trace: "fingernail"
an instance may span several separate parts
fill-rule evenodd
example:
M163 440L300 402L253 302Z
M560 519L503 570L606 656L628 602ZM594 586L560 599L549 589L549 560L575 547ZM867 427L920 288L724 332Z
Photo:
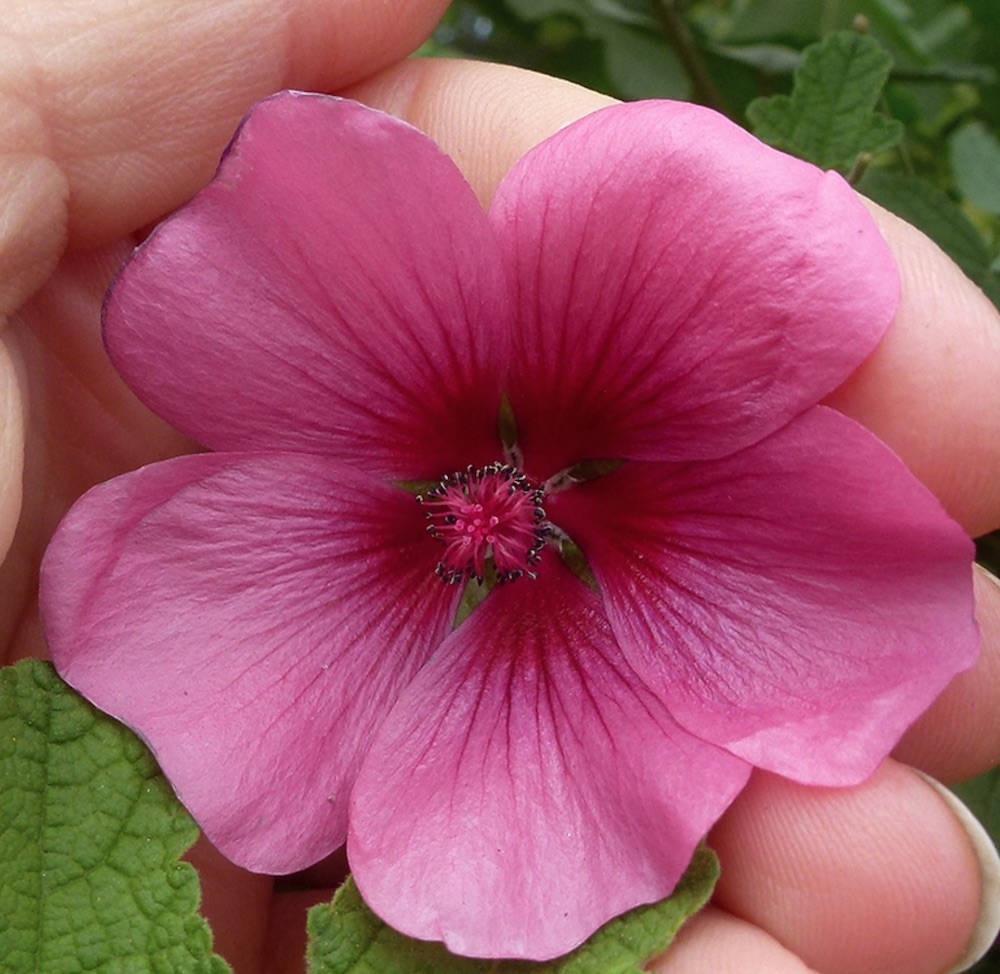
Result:
M1000 579L987 567L977 562L973 566L974 570L976 571L987 580L991 582L999 588L1000 588Z
M931 777L918 771L919 775L934 788L951 809L956 818L965 830L977 860L981 881L980 913L976 925L963 953L946 974L960 974L973 966L988 952L1000 932L1000 858L992 840L979 821L954 793Z

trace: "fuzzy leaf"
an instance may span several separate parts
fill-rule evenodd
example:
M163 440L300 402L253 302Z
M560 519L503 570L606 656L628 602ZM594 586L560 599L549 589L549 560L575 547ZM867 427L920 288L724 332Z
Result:
M963 197L985 213L996 215L1000 214L1000 141L979 122L973 122L959 128L952 136L949 142L950 160L956 183Z
M6 974L223 974L230 968L211 951L211 933L196 911L200 895L196 870L177 859L197 838L196 826L173 795L144 746L128 730L96 711L59 680L49 664L28 660L0 672L0 969Z
M901 123L874 112L892 63L891 58L873 38L846 31L831 33L822 41L807 48L795 73L792 94L754 100L747 108L747 116L759 138L825 168L849 169L861 153L875 154L890 148L901 140L903 131Z
M364 904L352 880L348 880L330 903L313 908L309 915L308 974L640 974L644 964L669 946L683 922L706 904L718 877L718 862L712 851L701 848L672 896L658 903L637 908L605 925L575 952L548 962L500 961L478 960L451 955L440 944L408 939L382 923Z

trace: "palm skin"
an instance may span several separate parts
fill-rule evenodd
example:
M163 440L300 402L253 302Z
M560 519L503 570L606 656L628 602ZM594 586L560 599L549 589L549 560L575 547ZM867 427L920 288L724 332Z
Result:
M376 4L361 0L301 0L129 5L112 0L70 6L51 0L12 0L0 40L5 81L0 87L0 314L4 315L0 355L0 546L10 549L0 571L0 637L6 662L45 654L35 598L39 562L54 525L77 496L100 480L192 447L136 401L111 368L100 342L100 301L119 264L150 224L184 202L210 177L219 153L250 103L285 86L343 92L400 115L425 130L455 157L485 202L512 161L559 126L608 100L554 80L485 65L398 61L424 37L446 5L439 0ZM678 948L653 966L668 974L702 971L928 974L947 970L960 955L979 911L979 873L964 832L934 790L908 768L891 760L865 786L842 790L807 789L760 773L711 836L726 869L713 908L689 925ZM1000 414L988 406L1000 385L1000 319L982 296L924 237L883 213L875 214L903 270L904 301L892 331L875 355L832 400L891 444L973 535L1000 526ZM338 863L315 869L296 892L275 892L270 878L245 874L201 843L190 856L200 869L218 947L239 974L284 974L302 970L303 909L326 896ZM984 656L974 672L960 676L900 744L897 757L944 780L959 780L1000 761L1000 716L991 704L1000 686L1000 590L981 576L976 584Z

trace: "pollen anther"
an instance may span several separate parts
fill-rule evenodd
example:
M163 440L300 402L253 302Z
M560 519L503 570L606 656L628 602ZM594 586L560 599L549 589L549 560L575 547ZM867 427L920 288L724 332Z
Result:
M430 523L427 530L446 547L436 570L437 575L448 584L457 584L471 577L482 583L486 576L488 562L492 561L499 583L510 582L522 577L533 578L550 529L545 519L543 488L532 485L521 471L508 464L498 462L479 468L470 467L444 477L438 485L417 497Z

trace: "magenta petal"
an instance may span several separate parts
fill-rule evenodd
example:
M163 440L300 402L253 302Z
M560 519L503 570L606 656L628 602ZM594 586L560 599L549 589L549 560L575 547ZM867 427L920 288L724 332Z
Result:
M973 616L970 572L974 546L931 495L887 448L856 423L818 406L769 439L724 460L687 465L628 463L613 474L549 499L547 510L582 546L600 584L611 623L627 657L651 686L659 687L674 717L686 728L757 765L806 783L837 785L863 780L955 673L970 667L977 655L978 638Z
M219 451L268 448L314 450L363 464L370 472L432 477L497 458L497 409L509 353L508 299L495 242L480 204L452 162L426 137L399 120L351 102L317 95L284 93L257 104L239 130L213 182L187 206L159 227L126 266L110 293L105 312L105 340L117 368L150 408L203 444Z
M52 657L64 678L98 706L131 726L147 741L178 794L211 839L231 859L254 870L275 873L292 871L318 860L346 838L347 796L376 726L450 627L457 595L432 574L438 546L424 533L424 522L411 496L306 455L217 455L182 457L118 478L86 494L61 525L43 563L41 600Z
M580 460L597 457L683 460L723 456L767 435L838 386L874 348L895 312L898 276L888 250L857 197L842 179L770 149L718 114L690 104L655 102L614 106L579 120L530 152L510 171L489 212L516 285L517 329L511 397L530 471L542 477Z
M356 881L368 904L394 927L415 937L442 940L453 952L475 956L543 959L569 951L613 915L670 893L698 843L746 781L747 765L683 732L622 658L596 596L549 554L536 580L498 587L442 646L394 709L365 761L353 796L348 853Z

